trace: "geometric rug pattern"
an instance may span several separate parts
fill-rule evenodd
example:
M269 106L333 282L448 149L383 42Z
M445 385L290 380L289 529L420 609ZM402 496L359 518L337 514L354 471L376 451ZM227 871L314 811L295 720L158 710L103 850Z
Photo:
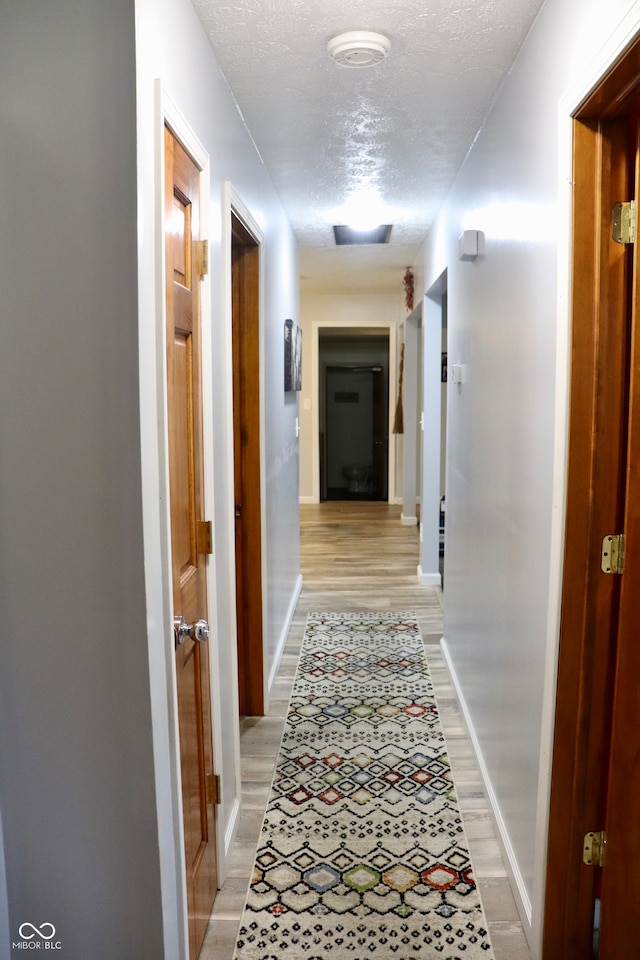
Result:
M370 958L469 960L494 958L474 877L419 629L415 616L405 613L314 613L308 617L297 673L236 947L235 960L364 960Z

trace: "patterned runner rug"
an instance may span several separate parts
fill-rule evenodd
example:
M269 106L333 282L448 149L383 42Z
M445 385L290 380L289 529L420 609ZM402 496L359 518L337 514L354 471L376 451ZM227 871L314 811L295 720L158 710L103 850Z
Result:
M361 960L368 958L471 960L494 957L473 873L418 625L413 616L405 613L315 614L309 616L272 789L265 816L235 955L237 960Z

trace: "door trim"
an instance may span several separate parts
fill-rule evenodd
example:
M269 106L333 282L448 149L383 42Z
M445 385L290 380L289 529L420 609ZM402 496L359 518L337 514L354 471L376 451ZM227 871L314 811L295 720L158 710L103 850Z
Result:
M423 421L420 499L421 503L420 532L420 551L418 571L419 582L423 585L442 585L443 580L440 570L440 504L443 470L445 475L444 489L446 494L447 445L446 440L446 426L447 384L442 382L443 308L447 290L447 270L445 270L424 295L422 321L422 415ZM445 413L443 430L443 408Z
M312 405L311 416L312 424L311 429L312 503L320 503L320 470L319 419L320 397L319 358L319 329L335 328L346 329L353 328L356 332L361 324L343 320L325 321L312 321L311 328L311 389ZM389 433L388 456L388 503L396 503L396 450L391 429L393 423L397 390L397 333L398 325L394 322L372 320L366 322L366 327L388 332L389 338L389 408L388 415Z
M172 626L173 618L173 595L170 548L171 540L169 493L168 421L166 379L166 325L164 225L164 130L167 125L200 169L201 231L208 236L210 200L210 162L208 152L158 79L154 86L154 155L156 171L154 205L155 304L153 341L156 429L157 446L155 450L155 491L160 509L150 523L155 530L145 532L145 556L151 557L162 590L162 624L158 632L158 649L149 647L153 673L158 674L160 656L163 663L164 690L158 688L152 700L152 722L156 768L156 794L163 898L165 903L176 903L176 914L165 918L165 944L178 940L179 960L189 957L184 837L180 768L180 751L177 709L175 656ZM214 759L222 756L220 704L218 670L213 668L219 659L214 557L207 559L207 598L212 629L210 641L210 678ZM208 517L213 515L212 422L211 365L202 363L204 503ZM202 357L211 353L211 285L208 277L200 285ZM224 880L227 848L225 841L223 816L217 818L218 877L221 884ZM150 332L148 328L141 335L141 350L151 350ZM142 435L151 430L151 425L142 423Z
M574 233L577 238L573 261L574 278L572 355L577 365L570 378L569 445L564 566L556 709L557 718L551 786L547 878L553 885L545 903L545 949L550 957L567 953L572 944L581 955L590 951L596 872L584 869L581 856L582 838L587 831L603 827L600 786L606 780L606 746L610 705L608 705L619 578L602 576L599 560L603 532L621 529L621 482L627 450L618 446L625 419L624 385L628 359L624 356L627 249L612 243L607 229L613 204L619 196L627 196L628 162L625 124L578 119L575 124L576 183ZM569 890L569 903L562 899Z
M532 898L522 916L533 955L541 958L546 888L546 872L558 673L561 604L562 600L568 476L570 361L572 314L572 297L573 137L574 118L585 101L607 75L638 34L637 10L627 13L596 53L577 72L573 83L558 102L558 194L557 217L558 228L557 269L556 402L551 535L550 550L546 657L541 732L541 740Z
M225 331L226 364L228 373L230 412L229 440L227 464L229 488L233 496L234 486L233 401L232 272L232 216L236 217L260 248L258 289L259 335L259 370L265 371L264 313L264 232L257 219L230 180L223 183L223 227L224 271ZM260 474L260 503L261 556L263 649L262 664L262 680L264 711L268 710L269 687L268 658L264 645L267 637L267 591L263 588L267 581L266 558L267 554L266 497L265 394L265 377L261 376L259 382L259 436ZM230 543L235 544L235 513L233 501L230 507ZM235 579L230 585L230 601L235 621L236 597ZM238 657L234 654L235 668L234 684L238 686Z
M423 310L422 298L399 326L404 333L404 354L402 399L403 405L402 483L400 494L402 505L401 524L415 527L418 523L418 499L421 493L418 487L418 481L422 456L423 436L422 429L418 429L421 411L422 393L420 380L423 376L422 363L424 333ZM435 584L440 585L439 573ZM404 442L411 439L415 437L415 442ZM424 511L421 503L421 516ZM417 571L419 577L422 571Z

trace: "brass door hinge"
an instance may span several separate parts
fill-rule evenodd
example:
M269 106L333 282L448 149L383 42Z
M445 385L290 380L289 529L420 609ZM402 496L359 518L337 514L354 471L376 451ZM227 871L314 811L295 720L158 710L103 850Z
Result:
M625 202L619 202L614 205L612 215L612 235L615 242L622 244L631 244L635 242L636 232L636 204L634 200Z
M195 242L197 272L199 276L206 276L209 272L209 244L208 240L200 240Z
M199 521L197 524L197 550L198 554L213 554L213 540L212 521Z
M622 574L624 571L625 547L625 538L623 534L618 535L609 535L605 536L602 543L601 564L601 568L604 573L611 574Z
M219 805L222 803L221 785L221 780L220 775L211 773L206 776L206 801L208 804Z
M592 866L603 867L605 860L606 836L603 830L598 832L590 832L585 835L583 847L583 862L587 865Z

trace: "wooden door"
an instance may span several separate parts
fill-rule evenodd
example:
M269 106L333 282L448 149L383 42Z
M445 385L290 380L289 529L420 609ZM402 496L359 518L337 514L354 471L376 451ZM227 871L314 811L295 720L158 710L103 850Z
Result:
M640 956L638 937L638 919L640 913L640 818L638 814L640 793L640 417L640 293L638 245L628 246L630 262L630 314L628 330L628 348L626 441L622 447L627 459L623 477L624 517L620 530L625 536L625 560L619 586L620 594L617 612L617 652L613 682L611 734L608 746L609 760L604 816L606 843L605 861L602 869L599 956L603 960ZM629 120L631 146L635 148L633 167L635 179L626 198L638 200L639 159L637 114Z
M176 636L176 665L190 950L192 960L198 956L206 931L217 886L215 812L212 792L213 770L212 731L208 643L205 628L194 629L192 625L207 620L205 545L202 538L203 508L203 469L199 271L195 246L199 236L199 170L172 133L165 128L165 217L167 346L167 378L172 567L174 617L182 617L192 634Z
M238 639L239 713L245 716L263 715L265 710L264 683L262 585L262 546L260 419L259 302L259 245L237 217L232 214L232 329L233 351L234 463L236 583L236 604Z
M563 595L551 801L543 954L544 960L598 957L602 960L640 957L637 941L637 905L640 900L640 835L636 802L640 781L637 731L640 724L640 698L638 690L640 615L637 599L640 582L640 348L638 342L638 255L636 245L616 243L612 236L612 207L617 201L637 198L640 43L636 43L583 107L574 125L574 220L573 311L568 484ZM626 535L626 561L623 575L607 574L600 568L603 537L621 533ZM604 830L607 841L604 867L584 864L582 850L587 832ZM595 903L599 904L599 952L593 948Z

